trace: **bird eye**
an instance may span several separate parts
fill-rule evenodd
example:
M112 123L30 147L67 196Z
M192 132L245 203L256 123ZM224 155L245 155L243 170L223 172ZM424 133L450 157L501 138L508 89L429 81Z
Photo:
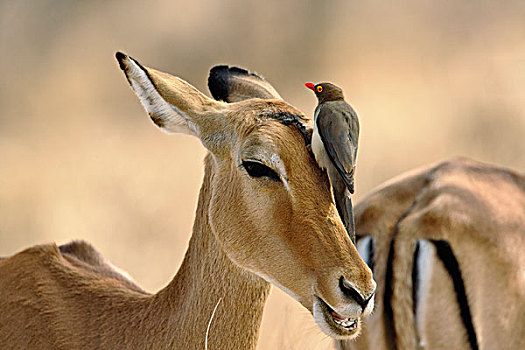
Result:
M317 86L316 90L317 88L317 92L319 92L319 93L323 91L323 87L321 86Z
M276 181L280 181L280 177L274 170L263 164L259 162L255 161L242 161L242 165L250 176L254 178L266 177L272 180Z

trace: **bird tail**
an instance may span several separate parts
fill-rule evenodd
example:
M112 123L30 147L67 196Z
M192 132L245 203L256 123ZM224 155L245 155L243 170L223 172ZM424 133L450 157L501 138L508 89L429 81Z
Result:
M344 199L344 209L346 212L346 218L344 224L348 234L350 237L353 243L356 244L356 234L355 229L354 212L352 203L350 195L346 192Z
M341 177L342 177L345 184L349 192L352 194L354 193L354 179L355 167L354 167L351 172L346 174L342 173L341 172Z
M348 234L354 244L356 243L356 239L354 218L353 207L351 199L349 192L345 190L342 194L338 196L336 192L336 206L343 223Z

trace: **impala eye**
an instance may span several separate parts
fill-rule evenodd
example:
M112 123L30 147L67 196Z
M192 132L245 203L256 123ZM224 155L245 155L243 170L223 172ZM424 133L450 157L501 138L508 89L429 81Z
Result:
M242 165L250 176L255 178L266 177L272 180L276 181L280 181L280 177L274 170L267 166L259 162L255 161L242 161Z

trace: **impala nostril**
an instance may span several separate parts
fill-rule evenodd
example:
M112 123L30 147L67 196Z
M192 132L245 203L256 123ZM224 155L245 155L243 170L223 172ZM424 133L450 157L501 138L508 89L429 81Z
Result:
M358 303L362 308L364 310L366 307L368 303L375 293L373 292L368 296L366 298L349 283L342 275L339 281L339 286L341 290L345 296L352 299Z

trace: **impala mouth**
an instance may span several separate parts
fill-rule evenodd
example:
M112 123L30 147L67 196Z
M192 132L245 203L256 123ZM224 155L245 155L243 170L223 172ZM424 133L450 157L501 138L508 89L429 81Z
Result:
M325 301L316 296L314 304L314 318L320 329L330 336L337 339L344 339L353 338L359 334L360 326L359 317L344 317L331 308Z
M351 331L357 328L357 324L358 320L357 318L342 318L342 316L332 311L331 313L333 321L338 325L342 327L346 330Z

